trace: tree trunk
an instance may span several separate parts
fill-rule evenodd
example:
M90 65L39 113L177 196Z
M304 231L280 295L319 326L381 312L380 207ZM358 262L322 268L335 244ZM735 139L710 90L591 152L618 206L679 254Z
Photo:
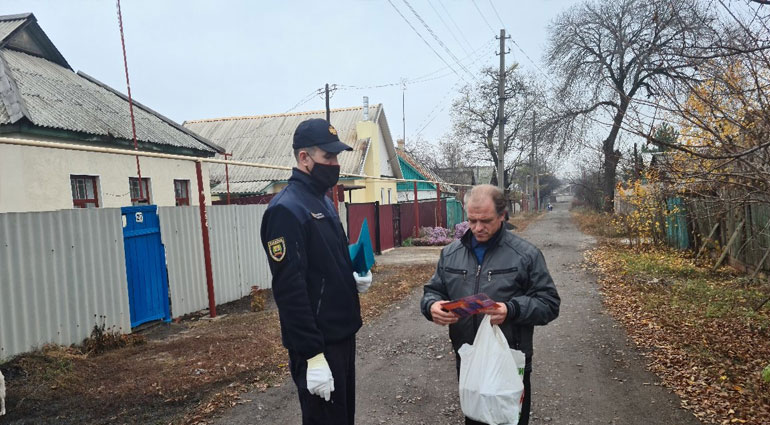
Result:
M620 106L617 110L613 120L613 126L607 138L603 143L604 165L603 163L604 173L604 211L611 213L614 212L614 194L616 182L616 176L617 166L621 157L621 152L615 149L615 143L621 127L629 102L629 97L624 95L621 100Z

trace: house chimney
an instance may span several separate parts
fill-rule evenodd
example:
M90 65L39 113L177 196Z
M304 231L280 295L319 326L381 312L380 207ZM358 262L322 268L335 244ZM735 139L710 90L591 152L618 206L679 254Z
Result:
M401 139L397 139L397 145L399 150L404 151L405 149L405 142L403 138Z
M363 99L363 120L365 121L369 121L369 101L368 96L364 96Z

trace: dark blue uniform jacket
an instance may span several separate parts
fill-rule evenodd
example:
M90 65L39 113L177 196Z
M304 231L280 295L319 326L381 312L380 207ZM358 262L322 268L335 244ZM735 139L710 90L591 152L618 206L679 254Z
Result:
M270 203L264 217L261 228L261 237L273 276L272 285L273 293L279 312L283 344L289 350L308 358L324 351L325 344L339 342L353 336L362 325L359 298L348 249L348 241L332 203L325 195L326 188L322 188L308 175L295 168L288 184Z

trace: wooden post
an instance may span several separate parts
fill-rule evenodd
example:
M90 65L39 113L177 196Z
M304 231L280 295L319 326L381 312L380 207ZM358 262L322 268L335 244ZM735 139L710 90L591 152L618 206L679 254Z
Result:
M415 181L413 182L414 196L414 206L415 220L415 224L414 237L417 238L419 237L420 220L419 211L418 195L417 182Z
M725 246L722 253L719 258L717 262L712 269L712 271L716 271L726 257L730 248L740 232L744 224L744 221L741 221L731 236L728 242Z
M695 259L699 258L699 257L705 249L706 246L708 241L712 239L713 236L719 225L718 221L713 227L710 233L707 238L703 241L703 243L696 256Z

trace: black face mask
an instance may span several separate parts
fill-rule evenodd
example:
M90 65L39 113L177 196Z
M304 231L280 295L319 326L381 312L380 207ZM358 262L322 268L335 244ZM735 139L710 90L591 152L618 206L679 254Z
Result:
M315 164L310 173L310 176L321 186L325 189L328 189L336 185L339 179L340 169L340 165L333 165L323 164L315 162Z

